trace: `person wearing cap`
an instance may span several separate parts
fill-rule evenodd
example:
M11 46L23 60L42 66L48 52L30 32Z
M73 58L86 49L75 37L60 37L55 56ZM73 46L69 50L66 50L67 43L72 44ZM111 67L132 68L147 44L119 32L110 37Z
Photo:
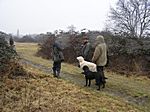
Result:
M92 62L94 62L97 66L97 72L99 72L100 73L102 77L102 81L105 83L106 83L104 73L104 66L106 65L107 61L107 48L106 44L104 40L104 37L101 35L100 35L96 37L95 42L95 50L92 58ZM99 81L97 77L96 79L96 84L100 82L97 81Z
M53 73L54 77L60 78L60 74L61 66L62 61L64 61L64 56L62 50L63 52L63 49L60 43L61 42L59 42L56 40L55 39L53 46L52 55L54 63L53 61L53 66L52 70L53 68Z
M91 61L92 56L91 49L92 47L87 36L84 36L83 39L83 44L82 48L81 53L85 61Z

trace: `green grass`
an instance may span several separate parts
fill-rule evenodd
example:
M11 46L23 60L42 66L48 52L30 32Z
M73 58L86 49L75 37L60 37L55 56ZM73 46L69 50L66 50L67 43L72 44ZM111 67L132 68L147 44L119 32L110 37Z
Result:
M23 58L31 61L38 64L44 65L48 67L52 67L52 63L51 65L52 61L50 60L46 60L40 57L36 57L36 53L38 49L38 44L34 43L17 43L16 45L16 49L17 51L20 55L20 57L24 57Z
M114 112L126 112L130 110L132 107L134 112L139 109L142 111L148 112L150 109L149 104L150 106L150 79L148 79L145 77L138 77L134 76L128 77L122 76L122 75L111 72L105 72L106 76L108 79L107 83L106 88L103 92L102 90L99 94L98 92L92 89L85 89L85 91L92 95L92 99L89 100L90 104L81 100L83 99L81 97L80 104L84 105L83 108L85 108L93 110L94 106L92 105L97 105L97 107L100 106L101 108L100 112L102 111L107 112L107 111ZM38 49L38 48L37 44L29 43L21 44L23 43L17 43L16 46L17 52L21 53L21 56L25 59L29 60L35 63L43 65L50 68L52 67L52 61L50 60L43 59L40 57L36 57L35 55ZM73 65L65 63L63 63L62 66L62 70L64 73L68 73L75 76L81 76L81 70L77 67ZM140 100L146 98L147 102L141 105L133 104L126 102L123 97L129 97L129 100L139 99L139 101L140 102L144 100ZM105 97L107 98L105 99L101 101L101 100L104 97ZM103 97L101 97L100 98L101 94ZM111 95L113 94L115 94L115 95ZM100 105L97 104L100 103ZM115 110L112 109L115 108ZM109 98L109 102L108 100Z

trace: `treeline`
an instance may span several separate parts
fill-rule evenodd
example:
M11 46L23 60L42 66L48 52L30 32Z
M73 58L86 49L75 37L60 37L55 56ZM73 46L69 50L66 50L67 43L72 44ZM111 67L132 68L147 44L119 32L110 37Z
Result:
M103 35L107 44L108 48L108 54L109 62L107 68L116 72L118 72L122 74L135 74L146 75L150 77L150 38L149 36L144 38L133 38L109 32L110 31L101 31L103 32L95 31L90 31L86 32L86 34L88 36L89 40L92 44L92 46L95 39L97 35ZM37 53L37 55L47 59L51 59L51 55L52 47L54 40L56 37L61 42L64 49L63 51L65 58L65 62L74 64L77 63L76 57L80 55L81 55L82 41L83 36L85 32L80 32L82 33L76 32L71 32L67 31L69 32L53 33L49 33L37 35L33 37L27 38L26 36L24 37L26 41L22 41L25 42L32 42L30 38L32 38L37 41L33 41L39 43L39 49ZM0 32L0 57L0 72L3 73L10 70L14 63L10 66L12 62L11 63L12 59L15 63L17 60L17 55L15 51L9 46L8 41L11 36L6 34L2 32ZM94 51L94 46L92 49L93 53ZM15 65L17 65L18 66L16 62Z
M16 42L20 42L24 43L31 42L29 43L33 42L32 43L42 42L43 40L42 36L43 38L44 36L43 35L45 34L40 34L38 35L25 35L22 37L13 36L14 41Z
M112 32L104 31L101 32L97 31L89 31L85 34L89 37L90 42L93 44L95 38L99 35L103 35L107 44L108 48L108 52L109 62L107 69L108 68L116 72L118 72L122 74L135 74L146 75L150 76L150 69L149 71L150 65L150 39L149 37L145 38L137 38L125 37L121 35L110 33ZM45 58L50 59L51 59L52 43L53 45L54 38L57 38L62 44L64 48L63 52L65 57L65 62L72 63L77 63L76 57L80 55L81 55L82 41L83 34L81 33L76 32L76 33L65 32L65 33L58 34L57 36L54 34L48 34L42 35L46 37L44 41L43 42L39 44L40 48L37 54ZM94 46L92 49L93 49L94 52Z

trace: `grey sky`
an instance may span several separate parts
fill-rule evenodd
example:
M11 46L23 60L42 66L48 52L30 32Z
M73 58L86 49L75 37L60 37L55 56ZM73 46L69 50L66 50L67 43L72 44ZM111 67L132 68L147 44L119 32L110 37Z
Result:
M108 14L110 6L113 6L116 2L118 0L0 0L0 31L3 31L7 33L11 33L16 34L18 28L21 34L46 33L47 32L52 32L59 29L66 30L68 26L73 25L79 30L83 28L86 28L92 30L102 30L104 27L106 18Z

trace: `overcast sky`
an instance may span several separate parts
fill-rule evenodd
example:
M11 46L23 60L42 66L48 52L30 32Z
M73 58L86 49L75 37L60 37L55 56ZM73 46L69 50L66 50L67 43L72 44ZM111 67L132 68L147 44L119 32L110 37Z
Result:
M22 34L30 34L52 32L55 30L61 29L67 31L67 27L73 24L76 28L76 30L81 30L82 28L86 28L90 30L99 30L99 31L103 29L105 25L105 21L109 12L110 8L110 6L114 6L117 0L0 0L0 31L2 31L8 33L16 34L18 28L21 35Z

